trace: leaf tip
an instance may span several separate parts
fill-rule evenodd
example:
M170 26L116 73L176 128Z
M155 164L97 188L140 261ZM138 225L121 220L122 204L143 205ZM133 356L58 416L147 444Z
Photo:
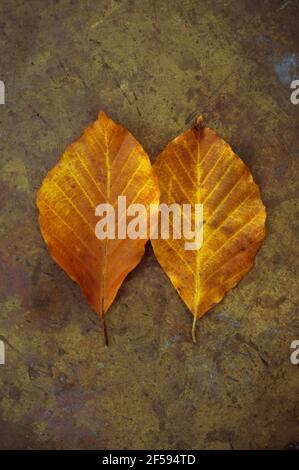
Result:
M104 110L100 110L98 114L98 121L103 122L105 122L109 120L109 117Z

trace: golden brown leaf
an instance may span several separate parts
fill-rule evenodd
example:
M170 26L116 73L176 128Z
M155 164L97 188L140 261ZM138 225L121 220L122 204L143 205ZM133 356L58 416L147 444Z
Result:
M195 321L205 314L209 309L222 300L225 293L236 285L253 266L256 253L265 235L265 209L260 196L260 192L248 168L225 141L211 129L204 127L201 117L198 124L170 142L157 158L154 165L155 172L158 177L161 193L160 203L170 204L175 202L179 204L191 203L194 208L194 203L203 204L203 245L199 250L189 251L184 249L185 239L151 240L156 257L180 295L194 316L192 332L195 341Z
M158 203L159 192L149 159L142 147L128 131L108 118L102 111L95 122L85 130L82 136L68 147L55 167L47 174L38 193L37 204L40 211L39 220L42 233L52 256L71 278L79 284L88 301L102 319L112 303L125 277L140 261L144 253L144 246L147 240L116 239L100 240L95 236L95 227L99 219L95 214L95 207L102 203L109 203L116 208L118 195L127 196L127 207L132 203L142 203L148 211L150 203Z

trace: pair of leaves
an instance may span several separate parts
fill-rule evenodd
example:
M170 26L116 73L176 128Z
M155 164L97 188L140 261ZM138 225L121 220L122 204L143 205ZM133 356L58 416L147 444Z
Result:
M203 126L201 122L173 140L157 158L153 168L143 148L127 130L114 122L101 112L95 122L85 130L82 136L67 148L56 166L47 174L38 193L37 201L41 231L52 256L70 277L79 284L89 303L103 320L123 281L129 272L135 268L143 257L146 240L116 239L99 240L95 234L95 226L98 220L94 209L101 203L109 203L116 206L118 195L126 196L127 204L140 203L144 205L149 216L150 204L169 203L203 204L204 217L203 246L197 251L186 251L184 247L185 239L152 240L153 249L160 264L194 316L193 329L193 339L195 340L195 321L221 300L226 292L237 284L253 265L255 255L265 235L265 208L261 200L259 190L245 164L215 132Z

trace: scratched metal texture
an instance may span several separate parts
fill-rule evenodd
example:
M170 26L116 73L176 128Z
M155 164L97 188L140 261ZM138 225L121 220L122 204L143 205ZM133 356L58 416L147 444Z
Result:
M299 77L299 5L297 1L207 0L139 1L135 0L71 1L2 0L0 4L0 78L6 84L6 104L0 106L1 270L0 339L5 342L6 364L0 366L0 448L67 449L242 449L284 448L299 439L299 369L290 363L290 342L299 338L298 285L299 106L290 103L290 82ZM82 130L95 119L100 108L130 129L145 147L152 160L169 141L188 127L196 115L206 111L208 125L220 133L233 147L250 168L261 189L268 213L267 237L257 257L256 266L226 298L198 323L198 342L195 346L190 340L191 316L157 263L149 245L142 263L126 279L107 316L111 347L105 349L100 321L86 303L79 289L52 260L40 235L35 204L36 190L65 147L81 134Z

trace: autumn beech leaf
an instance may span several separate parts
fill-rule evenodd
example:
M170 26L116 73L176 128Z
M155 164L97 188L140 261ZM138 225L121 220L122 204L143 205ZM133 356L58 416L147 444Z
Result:
M202 233L202 244L200 248L186 250L186 238L162 239L160 234L157 239L151 240L156 257L181 297L193 315L192 337L195 343L195 330L196 320L203 316L207 311L221 301L227 291L234 287L253 266L255 256L265 235L265 222L266 214L259 190L248 168L225 141L212 130L206 127L201 116L196 125L171 141L154 162L154 170L157 175L161 192L160 203L171 204L190 204L194 215L195 204L202 205L203 214Z
M96 215L96 209L99 205L108 204L117 210L119 196L126 196L126 204L142 204L148 212L151 204L159 204L159 189L147 154L129 131L108 118L104 112L100 112L97 120L87 128L79 139L67 147L58 163L46 176L38 192L37 202L41 232L53 258L73 280L79 284L89 303L99 316L103 320L127 274L135 268L143 257L146 239L131 239L127 237L121 238L117 236L119 226L128 223L126 213L115 222L115 238L98 239L94 230L100 218ZM106 341L108 341L105 323L103 321Z

